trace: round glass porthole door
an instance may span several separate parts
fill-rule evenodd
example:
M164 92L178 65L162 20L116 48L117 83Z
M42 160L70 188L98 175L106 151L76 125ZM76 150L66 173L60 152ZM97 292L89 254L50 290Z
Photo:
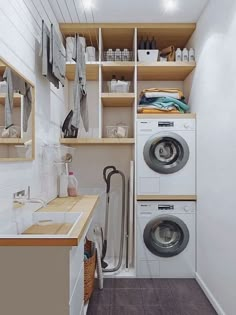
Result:
M155 255L163 257L170 257L175 256L182 252L186 247L189 241L189 232L187 227L185 223L177 217L168 215L169 216L162 215L150 221L146 226L144 230L143 236L144 242L148 249Z
M144 147L143 155L145 161L150 168L155 171L162 174L169 174L177 172L185 166L189 158L189 149L187 144L185 140L177 134L169 132L161 132L149 138Z

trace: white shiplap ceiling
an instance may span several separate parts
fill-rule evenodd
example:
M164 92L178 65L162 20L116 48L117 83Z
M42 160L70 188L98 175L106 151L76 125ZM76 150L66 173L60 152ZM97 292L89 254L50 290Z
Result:
M130 0L48 0L57 18L58 22L63 23L79 22L84 23L86 22L91 23L107 23L112 22L117 23L121 22L154 23L177 22L181 23L196 22L201 14L208 1L209 0ZM167 10L166 5L169 1L175 4L177 8L174 10ZM91 2L92 4L92 9L85 7Z

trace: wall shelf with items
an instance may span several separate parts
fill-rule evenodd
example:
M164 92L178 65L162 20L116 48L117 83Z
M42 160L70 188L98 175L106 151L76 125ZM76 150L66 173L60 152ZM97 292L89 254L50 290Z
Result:
M195 62L158 61L152 62L137 62L139 45L141 39L155 39L158 51L171 45L181 49L185 47L196 27L195 23L76 23L59 24L64 37L73 36L77 33L86 38L86 45L95 47L97 52L95 62L91 62L86 64L89 115L93 115L90 126L92 130L99 130L98 133L92 132L87 133L81 132L79 139L61 139L62 143L87 144L133 143L135 134L135 124L138 99L139 92L145 88L154 87L154 85L162 87L165 83L159 81L170 81L167 85L171 88L173 80L173 87L181 89L184 81L189 74L193 71L196 66ZM128 138L119 139L115 138L107 138L107 126L117 126L122 124L128 127ZM129 60L119 59L108 60L105 54L109 48L115 53L115 49L120 49L121 53L125 48L131 52ZM115 78L116 81L120 81L129 82L128 90L117 91L111 90L111 80ZM73 81L75 73L75 63L68 63L66 67L66 73L68 80ZM153 81L151 84L147 81ZM147 116L141 115L143 118Z
M145 39L148 37L150 39L155 38L157 42L157 47L159 50L169 46L169 45L173 45L177 48L184 48L190 38L196 27L196 23L149 23L145 24L137 25L137 38L138 44L142 38Z

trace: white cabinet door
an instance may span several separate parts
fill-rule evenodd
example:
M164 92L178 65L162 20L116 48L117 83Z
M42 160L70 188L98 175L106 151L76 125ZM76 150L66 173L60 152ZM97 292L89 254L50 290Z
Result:
M84 268L82 267L78 278L76 282L75 286L70 302L70 315L80 315L84 305Z
M84 252L84 244L83 239L82 239L77 247L72 247L72 248L70 252L70 299L72 295L78 278L84 263L83 264Z

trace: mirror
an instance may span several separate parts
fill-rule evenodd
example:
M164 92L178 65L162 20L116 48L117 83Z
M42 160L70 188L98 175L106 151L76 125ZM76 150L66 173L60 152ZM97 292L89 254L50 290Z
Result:
M34 106L35 100L34 85L22 75L18 72L4 60L0 58L0 162L7 161L29 161L34 159Z

